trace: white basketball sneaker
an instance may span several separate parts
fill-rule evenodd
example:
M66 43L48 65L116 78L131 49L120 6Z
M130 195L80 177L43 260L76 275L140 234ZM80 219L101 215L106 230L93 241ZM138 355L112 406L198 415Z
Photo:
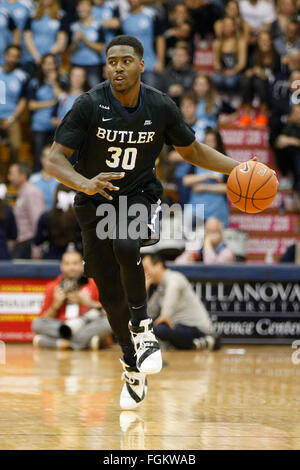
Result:
M122 380L125 380L125 384L123 386L120 398L120 407L124 410L132 410L138 407L142 403L146 396L147 392L147 382L146 375L138 371L136 367L132 367L127 365L121 358L120 361L124 371L122 375Z
M135 348L137 359L137 369L141 372L145 374L154 374L160 372L162 365L162 359L160 347L158 342L153 332L153 323L152 319L148 318L149 319L142 320L139 324L139 326L135 326L129 321L129 329L131 333L132 340Z

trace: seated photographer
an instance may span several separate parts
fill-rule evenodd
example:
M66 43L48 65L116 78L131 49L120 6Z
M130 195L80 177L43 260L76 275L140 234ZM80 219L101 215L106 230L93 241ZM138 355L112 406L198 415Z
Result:
M218 340L212 335L212 324L208 313L205 307L198 297L191 285L185 276L179 272L167 269L161 257L157 254L146 254L143 259L143 263L146 279L146 284L147 292L152 285L157 285L156 289L149 299L148 304L148 314L154 321L154 330L155 334L160 340L168 342L177 349L202 349L213 350L219 347Z
M83 262L81 254L75 251L66 251L62 257L61 270L62 274L48 284L46 288L44 301L40 316L33 321L32 328L35 334L33 341L34 345L42 348L63 349L71 348L74 349L85 349L90 348L95 350L102 346L107 346L111 339L111 329L105 313L98 299L98 291L93 279L86 278L83 274Z

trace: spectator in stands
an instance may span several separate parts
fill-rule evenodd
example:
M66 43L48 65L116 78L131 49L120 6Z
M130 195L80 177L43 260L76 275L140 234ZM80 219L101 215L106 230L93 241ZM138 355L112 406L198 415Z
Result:
M56 128L61 122L66 113L71 109L77 97L89 89L85 68L81 67L73 66L69 73L69 82L67 86L65 91L59 95L57 104L53 111L52 124Z
M16 26L19 31L20 37L20 43L17 36L17 42L21 47L22 52L20 62L23 63L24 48L25 48L23 35L26 22L30 15L30 8L21 1L17 0L1 0L1 7L5 9L9 14L12 18Z
M284 168L293 180L293 184L294 190L298 193L300 193L300 104L292 106L291 112L287 119L287 123L283 128L280 134L275 141L275 152L277 164L281 171L282 166L282 161L284 161Z
M196 213L197 205L204 205L204 221L211 217L216 217L222 222L224 226L228 225L229 212L226 194L226 184L227 176L198 167L195 167L194 174L186 174L183 178L183 184L186 186L191 188L189 203L189 207L186 208L186 214L185 214L189 227L192 225L190 219L194 220L200 216ZM224 149L223 141L219 132L213 129L209 129L206 131L204 143L217 150L222 153L226 153Z
M59 60L59 55L64 51L67 44L67 38L68 26L66 23L66 19L59 9L59 0L39 0L38 2L36 11L33 17L27 19L25 26L24 40L27 51L27 55L24 66L25 70L32 76L34 76L38 67L42 64L42 59L45 55L50 54L55 55Z
M211 350L215 349L218 343L212 334L212 324L208 312L200 300L187 279L183 274L166 268L165 264L158 254L150 254L143 257L143 262L146 278L146 287L148 291L151 285L157 285L155 292L151 296L148 302L148 313L150 317L154 319L154 331L158 339L167 342L177 349L204 349Z
M270 115L270 133L269 138L270 144L275 151L277 165L281 174L280 185L280 189L291 189L292 183L289 177L289 174L291 170L291 162L290 155L284 151L277 149L276 140L280 134L281 134L292 108L299 98L300 92L300 70L298 71L293 71L290 78L290 87L287 93L281 96L273 103ZM294 95L295 100L292 99Z
M43 149L40 161L41 161L42 168L40 172L34 173L31 175L29 181L40 190L43 194L45 203L45 207L48 212L53 206L56 188L59 183L56 179L49 175L44 169L46 161L51 149L51 145L49 144L43 148Z
M287 65L287 76L290 77L290 74L295 70L300 70L300 50L296 48L292 48L294 49L289 49L287 57L285 61L286 61Z
M17 228L15 218L13 212L6 202L5 198L7 191L6 185L0 182L0 260L6 260L10 259L10 255L9 251L8 242L11 240L16 240L17 236Z
M54 134L54 127L51 120L54 112L54 108L58 101L59 97L62 93L62 89L65 85L60 77L54 54L47 54L42 59L38 72L38 76L30 81L28 89L29 110L32 112L32 121L31 125L33 138L34 150L34 171L40 171L41 167L40 157L44 146L52 142Z
M281 64L280 57L274 49L271 36L268 32L263 32L258 35L257 42L254 53L249 59L248 67L243 76L241 82L241 93L243 102L242 113L238 121L238 125L245 127L251 125L258 127L266 127L268 124L268 108L270 100L270 87L275 77L281 68ZM255 117L251 117L252 109L252 103L255 96L259 97L259 114Z
M103 50L105 40L104 31L98 20L93 20L92 13L93 5L91 0L79 0L77 7L77 12L80 20L71 24L71 43L69 49L71 56L70 61L73 66L79 66L85 68L89 85L93 87L101 81L101 70L102 58L101 54Z
M239 2L236 0L229 0L226 5L225 10L225 17L230 17L235 19L237 30L240 36L244 36L246 43L248 43L251 28L240 15L240 11ZM221 38L223 33L223 19L219 19L221 20L216 21L214 25L214 29L216 37Z
M198 34L202 39L206 39L210 37L214 34L214 25L216 21L223 17L223 9L216 2L208 0L186 0L186 4L189 8L190 17L193 19L194 28L194 32Z
M278 135L279 135L286 120L287 115L290 113L292 106L297 103L293 101L293 95L296 99L299 98L300 80L300 69L294 71L291 73L289 83L288 81L289 87L285 93L278 94L277 99L272 103L272 107L270 117L270 143L272 147Z
M191 58L193 54L193 22L188 10L187 6L183 3L177 3L169 8L168 20L166 29L164 33L166 40L166 62L169 63L173 57L173 52L178 42L186 42L188 50L188 54Z
M273 4L272 2L264 0L241 0L239 3L241 15L244 20L249 25L251 29L250 34L250 41L255 44L258 34L263 31L269 31L271 24L276 20L276 15Z
M300 265L300 243L299 241L289 246L286 251L281 257L279 261L281 263L293 263L299 265Z
M218 115L220 108L220 104L216 95L215 88L212 79L209 75L205 75L200 73L196 77L193 86L193 91L195 92L197 100L197 112L196 110L197 119L202 121L206 127L216 128L218 119Z
M41 348L58 349L64 349L68 348L77 349L88 349L86 348L98 349L101 344L112 333L105 313L100 304L96 285L93 279L86 278L83 274L83 264L81 254L75 251L68 251L63 256L61 266L61 270L62 274L46 286L45 296L40 315L32 322L32 328L35 334L33 341L33 345Z
M26 104L27 83L28 81L27 75L20 69L18 67L20 56L20 46L9 45L5 52L5 63L0 69L0 78L2 85L4 84L6 97L5 102L1 101L0 108L0 138L7 136L11 152L10 161L14 162L18 160L22 139L21 126L19 120L25 108Z
M93 19L100 22L104 30L105 44L108 44L115 35L120 28L121 24L119 14L119 8L117 4L113 2L104 0L93 0L93 4L92 15Z
M296 17L297 7L296 0L278 0L276 6L277 17L276 18L271 25L270 29L270 33L273 39L282 38L286 35L287 27L289 22Z
M210 217L205 224L205 233L203 246L199 251L197 260L202 261L206 264L230 264L235 262L235 257L233 253L229 247L227 247L223 240L223 226L222 222L218 219L214 217Z
M215 74L214 74L213 79L218 91L222 92L233 93L238 91L240 79L240 74L245 68L247 60L247 51L245 38L239 35L234 18L226 17L223 21L223 33L220 39L216 39L213 43L213 57Z
M14 188L18 190L17 199L14 208L14 213L16 220L18 232L17 241L13 254L13 258L30 259L32 255L37 257L38 250L32 250L32 243L36 229L38 220L40 216L45 210L45 204L42 192L31 183L29 181L31 170L27 164L22 162L23 163L14 163L9 167L8 180Z
M194 167L189 163L183 160L183 159L173 148L168 155L168 161L175 166L174 177L177 186L177 190L179 197L179 201L181 205L187 204L190 197L190 187L183 184L183 180L184 176L193 171ZM192 92L183 96L180 104L180 108L185 121L194 131L197 139L202 142L205 137L205 133L206 125L204 121L197 118L197 101L196 97Z
M190 60L189 51L186 43L181 42L174 48L171 62L169 64L165 69L161 76L161 85L160 89L168 94L178 104L180 97L185 93L191 89L196 75L196 72L190 64Z
M284 36L277 37L274 41L274 47L277 53L281 56L284 63L287 63L288 59L288 54L291 49L300 49L300 45L299 28L300 28L299 23L296 19L291 19L288 23L286 28L286 32Z
M80 230L72 207L75 194L73 190L67 187L62 184L58 184L56 188L53 205L51 209L41 214L38 220L36 232L34 238L34 243L38 246L43 245L42 250L42 255L43 259L60 259L68 247L70 243L75 244L76 249L80 251L82 247L81 240Z
M129 0L131 9L129 13L125 15L121 18L122 22L122 30L123 34L136 36L135 37L140 40L144 48L144 53L145 71L142 78L144 82L155 87L160 87L160 74L164 71L166 48L166 42L164 34L164 26L159 16L154 10L144 7L142 0Z
M15 45L19 45L20 41L20 32L17 27L14 21L6 9L4 9L0 4L0 65L4 64L4 55L7 48L11 44Z

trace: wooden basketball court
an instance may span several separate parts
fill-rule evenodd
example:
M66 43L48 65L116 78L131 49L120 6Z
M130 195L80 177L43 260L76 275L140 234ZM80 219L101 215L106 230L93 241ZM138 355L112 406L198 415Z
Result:
M222 350L215 353L166 351L163 358L168 364L159 375L149 377L149 393L146 401L137 412L120 412L119 401L121 367L118 362L119 352L118 348L96 352L50 351L34 350L31 345L7 345L6 365L0 365L0 449L119 449L123 450L150 449L300 449L300 365L294 365L291 360L293 349L287 346L224 346Z

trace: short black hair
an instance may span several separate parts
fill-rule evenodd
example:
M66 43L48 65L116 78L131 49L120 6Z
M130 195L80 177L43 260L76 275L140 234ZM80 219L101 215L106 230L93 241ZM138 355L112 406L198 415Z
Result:
M18 53L21 53L21 47L17 45L13 44L9 44L6 48L4 52L5 55L10 49L16 49L20 52Z
M166 267L165 259L160 253L156 252L158 253L146 253L143 255L143 259L144 258L148 256L149 256L153 265L156 265L157 263L161 263L165 269Z
M27 163L23 162L17 162L14 164L18 166L19 173L27 175L26 176L28 180L32 172L31 168Z
M115 37L114 37L108 44L106 48L106 56L107 54L109 49L114 46L123 45L127 45L132 47L137 55L141 58L142 58L144 53L144 49L142 44L138 39L133 36L127 35L119 35Z

